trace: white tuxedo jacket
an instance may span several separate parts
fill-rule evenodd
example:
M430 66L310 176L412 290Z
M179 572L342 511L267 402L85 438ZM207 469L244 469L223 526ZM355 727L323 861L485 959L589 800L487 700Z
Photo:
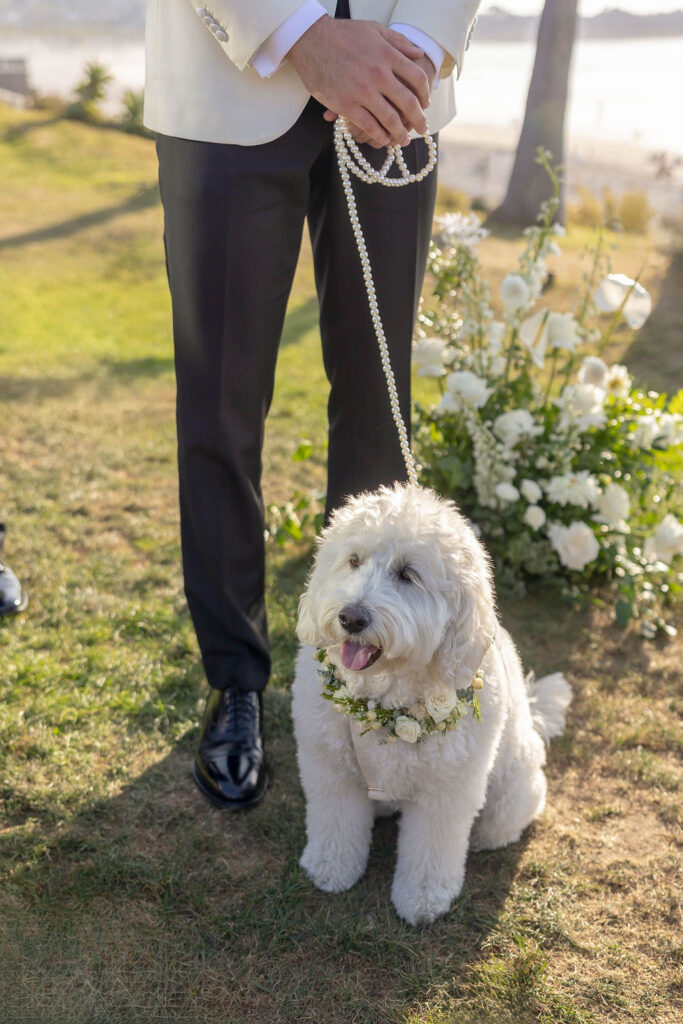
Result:
M198 141L252 145L278 138L293 125L309 99L309 94L293 68L286 63L270 78L261 78L250 62L259 47L301 4L301 0L205 0L148 0L146 39L145 125L160 133ZM481 0L349 0L352 18L411 24L433 37L446 51L439 88L434 92L427 116L432 133L443 127L454 115L453 71L460 73L469 36ZM333 16L337 0L320 0Z

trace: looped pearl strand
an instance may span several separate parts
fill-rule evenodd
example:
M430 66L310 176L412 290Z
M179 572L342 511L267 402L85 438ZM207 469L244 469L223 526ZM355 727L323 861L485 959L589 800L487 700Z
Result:
M339 116L335 122L334 141L337 158L351 224L360 258L371 318L379 347L382 366L388 389L392 414L398 432L401 451L410 483L417 486L418 482L416 465L411 452L406 428L402 416L394 377L376 295L372 271L365 241L359 219L350 174L354 175L366 184L379 184L388 187L400 187L421 181L433 170L437 162L437 147L429 132L424 137L429 153L427 164L417 173L411 173L406 165L400 146L387 147L387 155L380 169L376 169L366 160L352 136L346 119ZM388 177L388 173L395 162L401 177Z

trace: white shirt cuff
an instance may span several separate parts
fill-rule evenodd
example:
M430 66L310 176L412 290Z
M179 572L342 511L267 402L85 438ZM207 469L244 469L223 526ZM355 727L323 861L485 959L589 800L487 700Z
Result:
M446 55L445 50L430 36L414 26L401 23L393 23L389 26L394 30L404 35L411 42L423 49L426 55L434 65L436 72L433 87L434 89L438 88L441 68Z
M329 12L316 0L307 0L272 33L261 45L253 56L251 63L260 76L265 78L272 76L280 67L284 58L290 49L307 30L317 21Z

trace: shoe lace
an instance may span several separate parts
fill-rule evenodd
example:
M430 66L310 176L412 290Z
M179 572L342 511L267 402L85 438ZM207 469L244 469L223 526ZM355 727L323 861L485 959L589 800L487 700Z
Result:
M227 718L233 728L237 733L241 733L247 728L253 728L255 721L255 705L258 701L257 694L232 688L228 691L226 703Z

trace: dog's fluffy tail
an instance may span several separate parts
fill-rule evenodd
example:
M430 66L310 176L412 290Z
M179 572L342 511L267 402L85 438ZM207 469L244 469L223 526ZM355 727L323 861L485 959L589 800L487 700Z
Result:
M572 699L572 690L563 673L557 672L535 680L532 672L526 678L527 690L534 727L546 743L563 733L565 727L566 711Z

